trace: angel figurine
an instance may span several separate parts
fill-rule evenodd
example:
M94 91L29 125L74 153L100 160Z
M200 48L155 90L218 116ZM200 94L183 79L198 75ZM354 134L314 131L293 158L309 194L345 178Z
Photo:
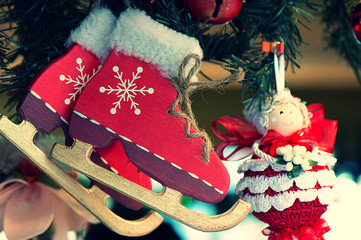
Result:
M244 112L245 120L238 117L227 116L213 121L212 128L216 135L224 141L215 148L222 160L243 160L237 172L245 174L243 178L239 181L236 187L236 192L242 200L251 203L254 217L270 225L263 232L270 240L297 239L323 239L323 234L331 230L321 215L327 210L327 206L337 200L338 196L333 187L336 181L336 176L330 168L336 161L332 154L337 128L337 122L332 120L324 120L323 104L313 104L307 107L300 99L291 95L289 89L285 88L268 98L265 104L261 106L246 106ZM222 124L230 133L222 133L217 127L217 123Z

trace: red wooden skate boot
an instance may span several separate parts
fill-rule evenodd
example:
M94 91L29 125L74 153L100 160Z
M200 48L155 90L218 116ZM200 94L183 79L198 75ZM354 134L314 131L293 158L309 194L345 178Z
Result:
M66 143L70 144L72 140L68 138L68 122L75 103L85 86L100 69L104 61L110 52L109 41L109 36L115 25L116 18L109 9L103 8L93 9L76 30L72 31L68 43L72 44L65 55L52 62L46 69L41 72L31 85L28 93L18 108L19 115L24 119L30 122L40 131L48 134L58 127L62 127L66 136ZM121 147L121 143L113 143L118 148L111 147L94 152L91 157L92 161L110 170L110 167L103 162L110 161L116 154L118 160L115 171L120 175L146 188L151 189L150 178L143 173L139 173L136 167L130 162ZM112 190L98 183L94 183L97 185L119 202L129 208L136 210L142 207L143 205Z
M99 70L104 59L108 56L110 49L106 43L109 41L108 37L114 27L116 18L109 9L103 8L99 8L92 11L83 21L78 28L73 31L70 36L69 41L71 45L66 54L57 59L44 69L31 84L28 93L18 107L18 113L23 119L32 123L38 131L49 133L58 127L67 127L72 109L76 100L84 87Z
M182 61L190 54L201 56L202 52L197 40L176 32L156 22L139 10L129 9L122 13L111 38L114 39L113 48L103 67L87 86L75 105L71 119L69 131L71 136L101 148L106 147L115 139L121 141L130 160L144 173L166 186L177 190L190 197L206 202L214 203L222 200L227 192L229 185L229 175L225 167L213 150L208 154L204 154L205 139L197 136L193 128L187 129L187 122L184 117L171 115L172 109L176 112L181 113L175 103L178 97L176 87L183 94L181 83L176 79ZM193 59L184 66L186 71L194 70L195 61Z

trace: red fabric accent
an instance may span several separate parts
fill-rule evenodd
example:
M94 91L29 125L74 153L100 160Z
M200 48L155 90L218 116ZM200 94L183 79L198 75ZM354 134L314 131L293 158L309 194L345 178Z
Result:
M213 121L211 126L213 131L220 139L224 141L224 142L217 145L215 149L217 153L223 161L228 159L223 156L223 150L230 145L236 145L239 147L233 152L236 152L241 149L245 147L251 147L255 140L260 139L262 136L253 125L239 117L233 116L224 116ZM217 127L218 123L224 126L230 133L222 133ZM232 156L231 154L228 158Z
M260 149L272 156L276 156L276 149L279 147L289 145L301 145L307 147L308 151L311 151L314 146L318 146L320 150L332 153L337 131L337 121L324 119L324 108L322 104L312 104L308 106L308 111L312 114L310 127L299 130L292 135L288 137L283 136L275 130L269 130L266 135L262 138ZM223 157L223 150L230 145L238 145L238 147L235 151L243 148L252 146L253 142L262 137L257 131L255 127L241 118L233 116L227 116L217 119L212 122L212 130L218 137L224 141L216 146L216 151L223 161L227 159ZM217 129L217 123L222 124L230 133L223 133Z
M262 139L260 145L260 150L269 154L272 156L276 156L276 149L287 145L295 146L296 145L301 145L306 147L308 151L312 151L312 146L317 146L317 141L313 140L313 136L309 136L308 133L309 133L309 129L302 129L297 131L293 134L291 136L285 137L278 132L274 130L269 130L266 134Z
M291 240L295 239L294 237L299 240L324 240L323 235L329 231L330 229L329 225L327 223L324 219L319 219L319 220L310 226L303 226L296 230L294 230L290 228L286 228L281 230L270 227L266 228L262 232L264 235L269 237L268 240Z
M303 226L310 226L315 222L319 220L322 215L327 209L327 205L321 204L317 197L315 200L308 202L301 202L297 198L292 206L282 211L276 210L273 206L267 213L261 213L253 212L253 215L260 220L270 225L271 228L280 229L289 228L293 229L297 229Z
M152 190L152 186L150 177L138 170L138 168L130 161L125 152L125 150L121 142L117 141L113 141L111 145L104 149L96 149L97 159L100 157L102 158L97 161L103 161L100 163L96 163L105 168L111 170L110 166L116 170L117 174L147 189ZM134 210L140 210L144 205L124 195L123 195L108 187L99 183L95 183L99 188L108 194L117 201L128 208Z
M111 145L104 149L96 149L96 152L112 167L117 171L119 175L152 191L152 186L150 178L142 172L137 170L139 169L128 159L123 146L120 141L113 141Z
M316 140L318 144L319 149L326 152L331 153L333 152L333 149L337 132L337 128L338 122L334 120L325 120L324 117L324 106L321 104L312 104L307 107L309 112L312 113L311 122L311 128L310 133Z

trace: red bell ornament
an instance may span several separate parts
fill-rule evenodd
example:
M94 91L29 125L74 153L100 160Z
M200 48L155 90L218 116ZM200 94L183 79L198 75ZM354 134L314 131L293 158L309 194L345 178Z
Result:
M361 43L361 2L351 9L350 20L352 28L352 32L358 43Z
M242 8L243 0L184 0L186 6L194 19L204 22L208 19L208 23L215 24L223 24L235 18L238 14Z

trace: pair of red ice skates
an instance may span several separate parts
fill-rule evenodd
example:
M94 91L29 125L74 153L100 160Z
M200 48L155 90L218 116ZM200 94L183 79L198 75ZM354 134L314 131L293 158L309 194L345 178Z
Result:
M204 161L203 149L205 142L202 137L188 138L186 134L186 119L169 114L169 110L177 98L178 92L170 80L178 76L179 66L187 55L192 54L202 57L202 51L197 40L172 30L154 21L142 11L131 9L124 11L117 20L107 8L99 8L92 11L76 30L72 32L69 39L71 46L65 55L56 60L40 73L30 86L28 93L18 108L19 114L26 120L30 122L41 132L49 133L59 126L72 137L93 145L95 150L92 156L93 161L146 188L151 189L150 177L164 185L195 199L211 203L219 202L224 198L229 186L229 174L215 152L211 151L208 161ZM139 209L142 205L117 193L102 188L124 205L133 209ZM185 67L186 71L195 66L191 60Z

